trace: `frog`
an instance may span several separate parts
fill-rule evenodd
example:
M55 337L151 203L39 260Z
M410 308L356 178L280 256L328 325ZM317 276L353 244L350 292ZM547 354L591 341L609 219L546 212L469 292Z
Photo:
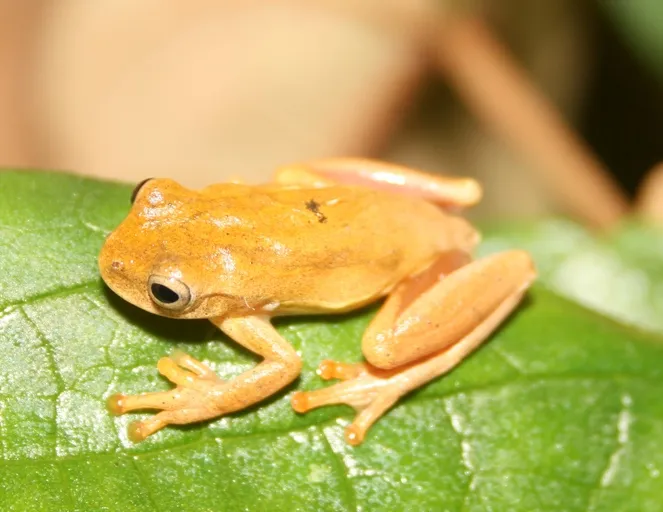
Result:
M128 438L138 443L167 426L212 420L250 407L287 388L302 372L302 357L271 323L275 318L284 316L342 314L383 301L359 341L364 359L360 362L322 360L316 372L321 379L339 381L321 389L292 392L289 403L299 415L326 405L347 404L357 412L345 429L345 441L354 446L362 444L371 426L408 393L451 371L473 352L513 313L536 278L535 264L527 251L512 249L479 258L473 257L481 233L461 213L478 202L484 191L475 179L435 174L393 163L363 158L328 158L278 167L269 183L250 185L237 180L192 190L167 177L145 180L135 188L128 216L105 239L98 260L101 277L111 290L128 302L153 314L180 319L206 319L235 342L262 359L257 365L228 380L221 379L210 365L179 350L157 361L157 371L174 385L168 390L129 395L117 392L107 399L108 410L115 416L138 410L157 410L153 416L128 424Z

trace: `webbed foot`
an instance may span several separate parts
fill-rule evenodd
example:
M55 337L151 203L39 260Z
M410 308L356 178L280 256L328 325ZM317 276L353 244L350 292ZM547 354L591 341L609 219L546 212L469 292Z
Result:
M129 425L129 438L135 442L139 442L169 424L184 424L213 418L221 414L218 404L221 390L225 383L205 364L182 352L177 351L170 357L163 357L157 364L158 371L176 385L172 390L161 392L145 393L137 395L114 394L108 398L107 405L110 412L115 415L120 415L130 411L142 409L156 409L162 411L148 419L134 422Z
M364 363L350 364L326 360L320 364L317 373L325 380L334 378L343 380L343 382L318 390L307 392L297 392L292 396L291 403L293 408L296 412L303 413L322 406L336 404L347 404L354 408L358 413L353 422L346 428L345 437L347 442L352 445L358 445L363 441L367 431L408 389L407 383L400 376L401 372L397 370L381 370Z

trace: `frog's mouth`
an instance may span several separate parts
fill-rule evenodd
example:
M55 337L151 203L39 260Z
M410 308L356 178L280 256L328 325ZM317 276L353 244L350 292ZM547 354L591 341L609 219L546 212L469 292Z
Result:
M133 285L132 279L125 272L123 266L110 264L111 266L100 265L100 272L102 279L111 291L124 300L145 310L156 313L152 308L142 306L146 303L149 303L149 299L146 293L140 294Z

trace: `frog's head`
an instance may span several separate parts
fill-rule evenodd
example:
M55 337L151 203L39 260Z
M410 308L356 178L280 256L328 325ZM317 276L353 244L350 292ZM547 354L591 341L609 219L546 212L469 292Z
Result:
M132 196L132 207L127 217L107 238L100 253L98 262L102 278L113 291L129 302L150 312L165 316L184 318L195 318L221 316L227 313L237 299L209 289L210 281L210 254L209 234L204 231L211 229L202 218L206 207L204 198L199 193L185 188L170 179L151 179L138 184Z

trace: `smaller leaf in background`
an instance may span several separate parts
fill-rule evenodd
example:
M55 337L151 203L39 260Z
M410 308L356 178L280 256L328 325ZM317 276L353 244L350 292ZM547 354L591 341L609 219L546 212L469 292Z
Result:
M552 290L595 310L621 321L647 329L663 332L663 230L634 222L623 223L617 230L601 237L595 236L576 223L563 219L548 219L535 222L515 222L502 227L487 225L484 231L484 241L479 252L485 254L513 247L522 248L532 253L540 273L540 281Z
M608 13L614 23L627 39L642 59L652 67L663 81L663 31L661 27L663 23L663 3L659 0L598 0L599 5Z

